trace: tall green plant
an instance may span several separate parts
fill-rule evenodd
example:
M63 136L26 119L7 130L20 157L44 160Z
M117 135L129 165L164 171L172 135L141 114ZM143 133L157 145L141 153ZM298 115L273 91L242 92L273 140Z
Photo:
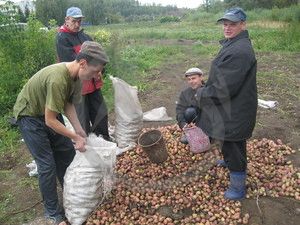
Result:
M25 79L30 77L39 70L44 67L54 63L56 57L55 46L54 42L55 30L46 31L39 28L43 27L42 23L37 20L34 15L31 15L28 22L28 28L25 33L25 40L24 42L25 54L23 62L24 68L24 73L23 75Z
M47 32L40 29L43 25L31 14L27 26L21 29L17 29L14 23L8 26L3 26L4 28L0 34L1 41L0 44L0 60L1 64L0 69L0 115L2 116L11 110L16 99L16 97L20 89L26 80L39 70L44 67L55 62L55 58L54 39L55 31L51 31Z

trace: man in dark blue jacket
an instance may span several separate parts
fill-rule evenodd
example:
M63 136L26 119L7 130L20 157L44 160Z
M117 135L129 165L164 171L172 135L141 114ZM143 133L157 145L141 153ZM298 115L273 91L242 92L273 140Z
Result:
M234 200L244 198L246 194L246 190L245 186L246 178L247 159L246 150L246 139L251 137L256 122L257 104L257 95L256 76L257 62L255 56L246 27L246 13L240 8L234 8L226 11L223 17L217 21L223 25L223 31L225 39L221 41L222 48L216 57L212 62L208 79L204 87L199 88L195 96L201 111L199 125L207 135L216 140L221 140L222 144L221 152L224 158L223 164L230 170L230 183L229 187L225 193L225 198Z

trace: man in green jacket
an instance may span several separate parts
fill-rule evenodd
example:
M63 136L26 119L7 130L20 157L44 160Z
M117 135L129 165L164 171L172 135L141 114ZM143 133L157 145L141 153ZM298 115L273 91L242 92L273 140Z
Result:
M106 54L100 44L91 41L87 41L83 43L81 50L74 61L65 63L54 64L44 68L31 77L25 85L18 96L14 108L14 114L23 137L26 144L37 165L39 177L39 184L44 204L46 218L51 224L62 225L66 224L63 211L58 202L56 176L63 187L63 178L67 168L72 161L75 154L74 150L85 151L85 142L86 134L79 121L73 104L80 102L81 98L81 80L89 80L102 75L100 74L108 60ZM68 130L64 125L61 114L65 114L71 123L75 131Z
M244 198L246 194L245 184L246 180L247 157L246 150L246 139L251 137L256 122L257 104L257 96L256 75L257 63L253 49L246 26L246 13L240 8L233 8L226 11L223 17L217 21L223 25L223 31L225 39L221 41L222 48L212 62L208 79L204 87L199 88L196 93L195 97L201 110L199 125L206 134L212 138L221 141L222 145L221 149L224 160L219 162L230 170L230 183L229 187L225 193L225 198L235 200Z

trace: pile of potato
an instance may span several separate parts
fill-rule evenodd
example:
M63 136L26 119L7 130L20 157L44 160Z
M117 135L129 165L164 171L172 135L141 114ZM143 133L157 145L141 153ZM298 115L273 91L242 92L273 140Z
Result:
M173 125L159 128L163 135L169 156L165 162L159 165L150 162L143 150L139 147L125 153L117 158L115 187L108 199L88 218L87 225L112 224L116 225L141 224L169 225L176 224L190 224L205 225L222 224L226 225L241 224L247 224L250 216L241 212L241 202L224 199L223 195L229 183L228 170L215 165L215 161L221 158L216 145L210 151L198 154L191 153L188 146L179 142L181 131L177 125ZM290 162L286 160L285 156L296 152L278 140L276 142L267 139L253 140L248 142L248 156L247 199L259 196L288 196L300 200L299 193L300 177L299 168L295 168Z

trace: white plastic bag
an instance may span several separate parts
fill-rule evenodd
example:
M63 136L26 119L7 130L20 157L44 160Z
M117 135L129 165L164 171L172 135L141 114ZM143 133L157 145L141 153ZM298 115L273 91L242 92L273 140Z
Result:
M274 108L278 105L278 101L267 101L260 99L258 99L258 106L269 109L273 109Z
M115 113L116 117L115 126L115 138L119 148L128 148L128 147L132 148L136 146L136 142L139 135L142 129L143 125L143 114L142 110L137 94L137 88L129 85L124 81L118 78L111 77L110 78L112 81L114 89L115 105Z
M29 174L30 177L34 176L38 176L38 172L37 167L35 160L32 160L32 162L28 164L26 164L26 166L29 170L28 174Z
M113 170L116 160L116 151L117 147L115 143L109 142L100 137L98 137L94 134L91 134L87 139L86 151L82 152L76 151L76 154L71 164L67 169L64 179L63 201L64 203L65 214L69 222L73 225L81 225L87 218L92 211L100 204L101 204L107 194L111 191L113 183Z
M167 115L166 108L164 107L160 107L151 110L144 113L143 114L143 120L146 121L168 121L173 119Z

